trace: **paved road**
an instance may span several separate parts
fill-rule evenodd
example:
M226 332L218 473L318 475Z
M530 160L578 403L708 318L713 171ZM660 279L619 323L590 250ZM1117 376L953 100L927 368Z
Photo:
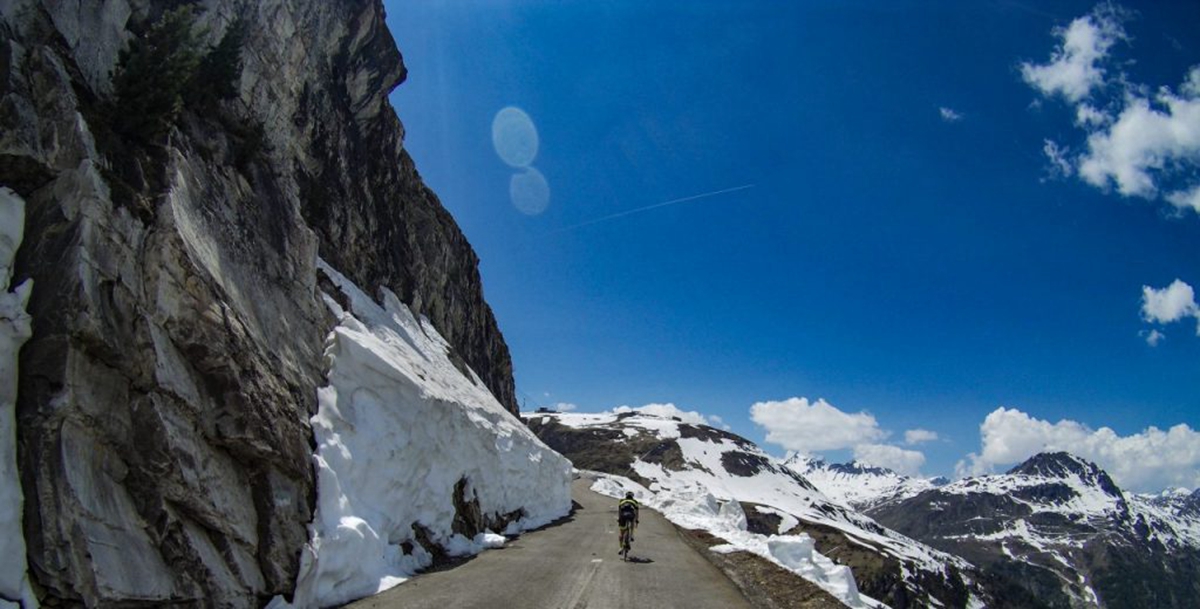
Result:
M572 496L581 506L569 522L524 535L501 549L487 551L457 568L418 576L393 589L347 606L354 609L411 608L516 608L593 609L683 607L689 609L746 608L751 607L737 589L716 567L681 540L673 526L657 513L643 508L631 556L639 561L623 562L617 553L616 500L590 492L588 479L575 480Z

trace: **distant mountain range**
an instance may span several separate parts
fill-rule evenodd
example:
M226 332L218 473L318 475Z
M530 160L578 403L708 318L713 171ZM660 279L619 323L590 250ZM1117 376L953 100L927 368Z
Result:
M715 496L738 500L746 511L749 529L764 535L806 533L814 538L818 552L852 569L860 592L895 608L935 606L955 607L1072 608L1196 607L1200 596L1200 492L1172 491L1153 496L1126 494L1099 466L1065 453L1038 454L1004 474L956 480L914 478L863 463L833 464L799 455L776 460L747 439L706 426L636 412L621 414L525 414L526 422L541 439L583 468L629 477L655 492L687 484L705 486Z
M1197 607L1200 602L1200 494L1174 492L1156 496L1127 495L1098 465L1060 451L1036 455L1004 474L970 478L907 496L899 494L874 503L866 512L887 526L967 560L997 578L1009 580L1033 592L1045 607Z
M793 454L784 461L785 466L799 474L818 488L828 497L861 511L865 511L876 505L910 497L949 483L945 478L926 479L906 476L889 469L860 463L855 461L843 464L829 462L800 454Z

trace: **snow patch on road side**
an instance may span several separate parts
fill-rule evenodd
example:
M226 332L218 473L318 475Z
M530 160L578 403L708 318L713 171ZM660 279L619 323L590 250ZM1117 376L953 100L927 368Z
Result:
M32 291L32 280L27 280L9 292L14 257L23 239L25 201L11 189L0 187L0 604L21 602L26 609L38 607L37 601L27 578L26 547L22 529L23 497L17 466L16 429L16 407L19 349L31 335L31 317L25 309Z
M596 480L590 489L600 494L616 498L631 492L644 505L658 511L676 525L690 529L701 529L725 540L726 544L713 547L712 551L725 553L743 551L760 556L816 584L852 608L881 608L887 606L859 593L850 569L836 564L815 550L814 541L807 535L757 535L746 530L747 520L739 501L718 499L701 484L690 484L652 491L628 478L596 472L586 472L586 476Z
M505 543L498 531L484 531L470 538L454 531L455 493L461 491L460 502L477 501L483 518L520 514L503 532L512 534L544 525L570 512L571 463L547 447L499 403L472 371L462 372L451 360L449 346L426 318L419 319L391 292L383 289L381 306L322 260L320 268L350 301L347 311L329 294L325 301L340 322L327 340L328 385L318 390L319 411L311 420L316 441L317 505L308 543L302 555L295 600L290 604L276 597L270 608L331 606L383 591L402 582L432 562L433 543L452 556L473 554Z

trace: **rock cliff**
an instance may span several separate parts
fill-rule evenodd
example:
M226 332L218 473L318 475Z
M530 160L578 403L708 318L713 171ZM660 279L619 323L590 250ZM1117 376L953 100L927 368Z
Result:
M26 539L31 577L45 604L184 603L249 606L292 592L315 501L311 418L324 373L323 340L335 323L320 299L318 254L365 289L390 288L445 336L455 361L471 367L506 407L515 412L510 356L482 293L475 254L403 149L403 129L386 96L406 75L377 0L202 0L192 13L198 54L218 43L236 23L247 27L232 96L214 101L185 98L164 133L132 133L113 78L126 69L120 55L183 2L138 0L91 2L0 0L0 181L26 202L25 240L14 267L14 284L32 277L33 335L21 353L17 414Z

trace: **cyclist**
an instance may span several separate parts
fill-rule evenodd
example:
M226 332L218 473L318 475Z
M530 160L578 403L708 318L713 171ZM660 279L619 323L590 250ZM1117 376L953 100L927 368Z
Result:
M619 539L619 553L625 549L624 536L628 534L628 540L631 544L633 540L633 529L637 526L639 519L639 503L635 500L632 492L627 492L624 499L620 500L618 504L618 523L620 532Z

